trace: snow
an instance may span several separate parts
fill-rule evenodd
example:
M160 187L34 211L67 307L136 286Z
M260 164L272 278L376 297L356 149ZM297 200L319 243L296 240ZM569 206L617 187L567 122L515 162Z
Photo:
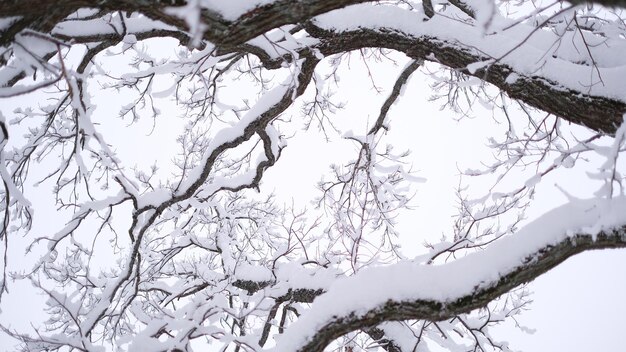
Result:
M467 66L467 70L472 74L476 73L477 71L486 67L487 67L493 63L493 60L488 60L484 61L481 61L473 63Z
M121 24L114 16L113 19L97 18L86 20L74 20L62 22L56 25L51 34L60 36L77 37L83 37L105 35L118 35L121 30ZM156 30L176 30L176 28L143 16L137 16L124 19L124 24L126 28L126 35L123 39L123 43L128 43L132 39L131 35L148 32ZM98 42L97 38L94 42Z
M216 0L190 0L185 6L169 7L165 9L165 13L184 19L189 28L192 38L192 46L197 47L199 44L203 33L206 29L206 24L202 21L201 14L204 9L208 9L220 15L225 19L231 21L237 20L241 17L245 17L249 13L258 7L272 3L275 0L256 0L252 1L246 0L230 0L227 2Z
M237 20L240 16L249 12L255 8L265 5L270 4L276 0L230 0L226 2L221 0L201 0L202 7L212 10L222 15L226 19L232 21Z
M623 215L626 211L626 196L611 199L592 199L572 202L554 209L535 220L513 235L500 239L481 252L470 254L450 263L438 265L422 265L407 261L385 267L362 269L357 275L338 280L331 286L328 292L318 297L313 303L313 307L299 318L278 340L277 347L271 351L296 351L326 323L351 314L362 315L390 301L435 300L441 302L451 302L473 292L477 289L490 286L503 275L511 271L523 263L540 249L557 243L572 235L579 233L591 234L625 225Z
M277 278L279 278L281 283L285 283L286 287L281 285L281 288L291 288L295 289L299 288L308 289L328 289L334 281L338 277L338 273L334 270L330 269L312 268L308 268L301 265L302 263L292 262L290 263L284 263L279 266L276 271Z
M244 262L240 264L236 267L235 278L242 280L247 280L259 282L264 282L273 280L272 272L268 269L262 266L249 264Z
M535 187L541 180L542 179L542 175L540 174L536 174L525 182L525 186L529 188Z
M286 146L286 142L282 139L279 132L272 124L268 124L268 125L265 130L265 131L270 139L272 154L274 155L275 159L278 159L280 149Z
M0 176L2 179L10 197L17 201L32 212L31 206L32 206L31 202L25 198L21 191L17 188L9 171L6 167L7 163L4 149L8 141L8 138L2 134L0 142ZM0 111L0 122L6 126L6 119Z
M5 30L15 22L20 19L22 18L20 17L7 17L5 18L0 18L0 32L4 31Z
M517 75L530 77L540 75L551 81L557 82L561 87L589 94L626 101L626 82L623 78L626 74L626 55L615 55L614 52L626 52L626 41L620 39L593 37L590 33L583 39L572 30L562 35L550 31L538 30L532 26L518 23L510 28L506 27L516 22L495 15L492 25L504 29L487 33L473 23L451 20L446 16L435 16L425 22L422 12L408 11L395 6L384 5L358 4L315 17L316 24L323 28L340 32L368 28L375 30L393 31L417 38L427 37L444 45L453 46L472 51L476 54L490 59L469 65L468 70L472 72L489 64L492 58L513 68ZM593 56L595 67L584 64L592 59L584 48L586 41L589 45L589 49ZM519 76L511 76L507 83L511 84ZM582 78L580 72L589 72L586 78ZM600 73L603 81L599 84L599 79L596 70ZM603 44L594 46L597 41Z
M90 213L102 210L112 205L118 204L125 200L126 194L120 191L117 195L113 196L97 201L85 202L78 210L70 221L60 230L54 234L49 236L48 249L52 251L62 239L73 233Z
M202 39L202 35L206 29L206 24L203 23L201 19L201 0L189 0L186 5L178 7L170 7L165 9L165 13L176 16L185 20L191 34L193 47L198 47Z
M161 204L172 198L172 194L171 190L163 188L159 188L152 191L143 195L137 197L137 205L138 209L146 207L157 207Z
M135 35L133 34L127 34L122 40L122 41L124 44L124 45L122 50L124 51L131 47L135 44L137 43L137 39Z
M271 58L278 58L285 55L290 54L297 58L296 50L303 47L313 47L320 42L318 39L308 36L305 32L301 31L293 35L284 29L273 31L270 32L252 39L247 43L264 50Z
M266 294L272 296L280 296L286 293L290 289L296 289L327 290L340 274L336 271L331 269L306 267L298 262L287 262L277 264L273 272L269 269L259 265L253 265L246 263L237 264L235 276L236 279L260 282L276 282Z
M510 73L505 80L506 83L509 84L514 84L520 77L519 75L513 72L514 73Z

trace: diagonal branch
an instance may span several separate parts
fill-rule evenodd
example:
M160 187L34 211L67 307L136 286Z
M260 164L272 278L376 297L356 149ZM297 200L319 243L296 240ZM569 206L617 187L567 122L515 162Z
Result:
M626 199L622 197L617 200L575 203L565 205L546 214L528 225L514 235L496 242L485 250L439 266L404 263L363 271L353 277L341 280L315 301L311 310L303 314L279 342L277 346L278 351L320 352L335 339L352 331L369 328L390 321L415 320L440 321L486 306L490 302L520 285L534 279L558 265L573 255L589 250L615 248L626 248L626 225L615 220L626 210ZM567 224L575 219L577 230L569 231ZM357 294L362 298L356 302L352 298ZM336 307L342 307L340 313Z
M376 133L382 128L386 130L385 121L386 117L391 106L393 105L400 95L404 87L408 81L412 73L416 71L423 63L423 60L413 60L405 67L397 79L392 90L390 94L381 107L379 115L375 123L372 127L368 133L369 136Z
M341 336L352 331L377 325L386 321L418 320L441 321L483 307L501 295L522 284L531 281L574 255L588 250L614 248L626 248L626 226L618 229L597 235L595 241L592 235L578 235L570 237L555 245L542 248L533 256L529 256L523 264L487 287L475 291L450 302L431 300L397 301L391 299L379 306L364 313L358 314L354 312L326 323L301 347L296 351L305 352L322 352L332 341Z

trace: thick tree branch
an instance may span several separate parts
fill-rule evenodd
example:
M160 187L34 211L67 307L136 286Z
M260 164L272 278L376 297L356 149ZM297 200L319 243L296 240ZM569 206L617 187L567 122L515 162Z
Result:
M626 226L614 230L602 232L595 236L587 234L580 234L568 237L558 243L541 248L534 254L527 257L521 265L515 268L495 281L477 288L472 292L449 302L445 301L427 300L401 301L389 300L384 304L366 312L354 313L338 317L318 328L316 333L302 346L297 350L303 352L321 352L335 339L349 332L374 326L387 321L417 320L440 321L483 307L501 295L522 284L531 281L576 254L589 250L615 248L626 248Z
M617 8L626 8L626 1L622 0L593 0L589 1L585 0L569 0L567 1L575 5L593 4L591 3L597 4L608 7Z
M317 15L353 4L367 2L368 0L280 0L252 9L233 21L226 20L217 11L202 10L202 20L207 27L203 37L223 48L228 48L239 45L270 30L284 25L303 22ZM18 30L28 27L39 30L45 28L51 29L50 24L54 25L67 16L81 8L93 8L109 11L139 12L151 18L182 29L189 29L183 19L168 14L165 10L186 5L186 1L180 0L171 1L147 0L136 1L126 0L107 0L101 1L77 0L46 1L42 0L25 0L21 1L5 1L0 4L0 13L5 17L24 16ZM0 40L0 46L10 42L16 33L6 33Z
M435 61L445 66L482 79L496 86L511 97L571 122L585 126L596 131L612 134L621 123L623 115L626 111L626 103L616 99L592 95L570 89L539 75L526 75L516 72L515 68L497 61L470 73L467 67L477 62L494 61L493 57L486 56L474 48L455 41L448 41L426 36L416 37L390 29L364 29L342 32L327 31L310 23L305 27L309 33L322 41L316 46L325 56L368 47L393 49L404 53L414 59ZM287 23L303 23L316 15L364 1L360 0L346 1L310 1L306 4L285 0L261 7L242 15L238 20L231 23L222 19L217 14L203 13L208 30L205 34L206 39L230 51L243 50L257 54L269 68L279 67L282 60L271 60L262 51L250 46L237 46L271 29ZM36 18L35 13L47 16L45 20L33 20L26 26L23 21L18 21L18 29L28 27L43 31L50 31L54 24L78 8L92 6L107 10L136 11L161 22L180 28L187 28L182 20L163 13L165 6L162 2L112 0L104 1L97 4L85 0L63 1L51 3L34 0L26 0L27 5L22 2L4 2L0 7L0 13L15 16L23 15L25 20ZM173 31L160 30L150 34L145 33L139 39L161 35L175 37L186 42L189 38L184 34ZM16 31L11 28L2 34L1 44L9 43ZM76 38L78 42L112 38L96 38ZM516 75L516 80L510 80L511 75ZM303 47L300 52L311 50ZM178 7L183 1L175 3Z
M541 76L528 76L516 73L514 69L508 65L497 62L471 72L468 70L468 66L478 62L493 60L458 42L449 42L428 36L416 37L392 30L378 29L363 29L341 32L328 31L309 24L306 29L315 36L323 40L318 49L326 55L332 55L337 53L371 47L393 49L404 53L413 59L434 61L448 67L489 82L508 94L512 98L523 102L573 123L585 126L595 131L613 134L621 123L626 112L626 102L599 96L594 96L568 89ZM518 77L514 82L506 81L512 73Z

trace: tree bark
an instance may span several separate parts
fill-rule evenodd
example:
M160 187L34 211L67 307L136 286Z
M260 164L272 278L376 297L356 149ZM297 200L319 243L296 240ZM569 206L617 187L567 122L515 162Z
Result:
M361 314L354 313L335 318L324 325L302 346L297 351L302 352L321 352L334 340L352 331L374 327L383 322L394 321L414 320L441 321L483 307L501 295L520 285L531 281L574 255L588 250L626 247L626 226L615 230L601 233L596 236L581 234L569 237L557 244L540 249L533 255L527 257L524 263L495 281L478 287L474 291L451 302L428 300L404 301L396 301L390 300L378 307Z

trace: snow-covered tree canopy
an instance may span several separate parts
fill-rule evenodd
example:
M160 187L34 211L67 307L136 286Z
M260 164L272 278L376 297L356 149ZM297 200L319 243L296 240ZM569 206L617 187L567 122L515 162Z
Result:
M626 137L626 27L623 1L602 0L598 2L457 0L275 0L101 0L0 0L0 157L3 261L0 282L0 309L27 283L45 297L45 317L28 330L6 325L1 328L27 351L195 351L351 351L510 350L488 328L519 313L529 300L522 286L577 253L589 250L626 247L626 208L619 157ZM392 149L393 104L406 99L417 107L429 98L405 90L410 78L420 74L435 100L457 118L493 119L492 160L479 160L462 175L458 192L458 214L443 239L427 242L420 256L408 257L398 245L398 216L420 202L418 187L425 187L408 154ZM333 164L320 183L315 205L284 202L264 187L265 174L281 168L281 156L294 136L317 132L352 146L352 160L309 150L300 159L322 158ZM597 189L593 199L568 198L569 202L530 221L524 217L543 178L559 172L583 173ZM351 132L336 126L345 102L337 96L355 75L372 77L373 95L385 96L369 119L358 119ZM377 83L371 70L382 62L396 77L390 86ZM145 140L153 140L156 159L137 151ZM470 186L477 181L490 184L478 194ZM172 140L158 140L164 124Z

